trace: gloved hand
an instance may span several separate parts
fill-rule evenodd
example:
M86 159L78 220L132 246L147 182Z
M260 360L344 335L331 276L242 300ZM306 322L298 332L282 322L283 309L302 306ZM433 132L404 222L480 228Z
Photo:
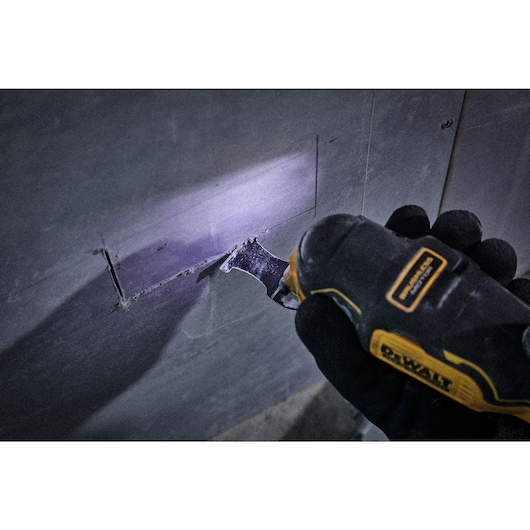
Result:
M323 295L316 294L307 298L298 308L295 321L298 335L314 357L321 371L341 394L391 439L530 439L530 424L512 416L475 412L380 361L362 348L353 324L331 299ZM447 244L468 254L488 274L530 305L530 280L514 278L517 263L515 251L507 242L497 239L482 240L482 228L476 216L466 211L452 211L442 214L431 227L426 211L417 206L404 206L393 213L385 226L403 236L415 238L430 234ZM523 336L530 352L530 331Z

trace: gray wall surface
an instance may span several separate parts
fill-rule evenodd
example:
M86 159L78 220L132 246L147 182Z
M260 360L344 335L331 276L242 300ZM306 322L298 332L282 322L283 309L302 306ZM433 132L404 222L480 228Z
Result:
M395 208L405 204L420 204L433 220L441 209L470 208L483 220L485 236L505 237L520 254L520 274L530 267L530 248L523 220L528 220L530 93L525 91L403 90L245 90L103 91L0 91L0 211L2 215L0 253L0 439L209 440L323 378L295 333L293 313L271 302L260 283L236 270L227 275L217 270L221 259L235 246L253 235L272 252L285 260L305 230L320 217L337 212L361 213L383 223Z
M441 210L456 209L466 209L474 212L479 218L483 226L484 238L494 237L504 239L514 247L518 256L517 276L530 275L530 236L528 226L530 215L530 90L485 90L467 92L463 106L462 117Z

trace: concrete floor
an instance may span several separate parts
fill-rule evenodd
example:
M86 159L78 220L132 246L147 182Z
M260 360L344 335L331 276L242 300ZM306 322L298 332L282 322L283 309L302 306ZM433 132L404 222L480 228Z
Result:
M215 436L212 441L388 441L386 435L369 421L337 392L329 382L322 380L301 391L295 393L276 405Z
M235 245L256 234L267 249L285 259L310 223L330 213L347 211L383 222L397 206L414 203L423 206L433 220L441 209L463 208L473 210L483 221L485 237L503 237L512 243L519 254L519 275L530 271L530 248L524 224L528 218L530 101L529 91L324 91L4 91L0 92L0 269L0 407L0 439L50 440L385 439L330 388L295 334L294 314L269 301L259 283L237 270L227 275L218 270L219 261Z

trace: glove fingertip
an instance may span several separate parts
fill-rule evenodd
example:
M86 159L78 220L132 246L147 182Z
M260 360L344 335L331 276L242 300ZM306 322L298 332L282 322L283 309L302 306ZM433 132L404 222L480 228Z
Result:
M481 267L481 269L505 287L508 286L515 275L517 267L517 256L512 246L507 242L503 240L495 238L491 238L483 241L476 245L468 255Z
M386 228L392 230L400 235L414 239L428 234L430 229L430 223L427 214L424 209L416 205L406 205L397 209L393 212L385 225Z
M459 250L466 251L479 243L482 237L482 228L479 219L472 213L466 210L451 210L440 215L433 225L430 234L450 246Z
M530 304L530 279L524 278L516 278L509 283L507 287L509 291L519 298L525 303Z

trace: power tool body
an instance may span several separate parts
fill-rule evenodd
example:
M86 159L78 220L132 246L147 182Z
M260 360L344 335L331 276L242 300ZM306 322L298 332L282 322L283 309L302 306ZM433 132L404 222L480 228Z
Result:
M342 214L327 217L308 230L292 253L289 265L269 254L270 261L277 260L283 265L276 263L278 291L267 287L269 295L287 307L296 308L296 304L286 304L278 299L278 292L282 293L282 300L286 300L288 290L301 302L308 296L322 294L333 299L354 324L363 348L382 361L475 411L511 414L530 423L530 360L523 344L523 335L530 328L530 308L480 269L478 265L466 255L431 236L409 239L363 217Z

